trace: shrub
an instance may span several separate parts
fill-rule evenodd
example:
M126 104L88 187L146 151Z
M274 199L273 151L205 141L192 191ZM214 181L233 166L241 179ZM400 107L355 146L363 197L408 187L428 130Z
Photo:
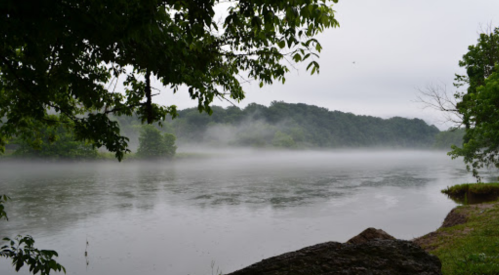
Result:
M165 158L169 159L173 158L176 152L177 147L175 145L176 137L172 134L167 133L163 133L152 125L146 125L142 127L142 129L139 138L139 147L137 152L137 156L141 158Z

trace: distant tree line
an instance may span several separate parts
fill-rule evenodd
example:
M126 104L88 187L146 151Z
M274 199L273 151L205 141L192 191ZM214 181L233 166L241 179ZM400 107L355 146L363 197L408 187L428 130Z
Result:
M369 116L361 116L299 103L295 104L280 102L274 102L268 107L253 103L242 109L235 107L213 107L213 114L209 116L199 113L196 108L192 108L179 111L179 117L170 123L180 143L204 143L217 145L300 148L325 147L330 148L369 147L421 148L429 148L433 146L437 135L440 131L434 125L430 126L420 119L410 119L398 117L385 119Z
M435 126L426 124L423 120L397 117L386 119L369 116L361 116L304 104L292 104L281 102L274 102L268 107L253 103L243 109L233 106L225 108L213 106L213 114L199 113L198 109L192 108L181 110L178 117L174 120L144 126L138 117L130 116L112 117L120 126L121 134L129 138L130 148L137 158L172 158L177 150L176 142L182 145L192 144L218 146L301 149L312 148L348 148L365 147L449 149L453 145L461 145L464 131L459 129L440 132ZM97 149L87 142L76 139L70 127L66 127L64 123L59 123L52 126L32 125L33 130L31 135L20 136L10 141L7 147L12 149L14 155L33 157L54 158L58 157L76 159L98 157Z
M453 145L458 146L462 146L463 142L463 138L465 134L465 129L463 128L459 128L457 129L450 129L446 131L443 131L437 134L434 145L435 148L440 149L450 150Z
M53 124L45 125L33 121L30 125L31 131L26 131L8 141L6 147L12 157L47 159L63 159L70 160L97 159L103 156L94 145L85 140L78 139L72 128L68 126L71 122L63 119L55 114L48 117L53 120ZM134 157L142 159L170 159L174 157L176 152L177 147L175 144L176 137L170 133L165 133L159 129L165 130L170 125L166 124L165 129L163 129L157 125L142 125L140 121L135 117L121 119L121 123L125 125L126 134L128 134L139 141L135 149Z

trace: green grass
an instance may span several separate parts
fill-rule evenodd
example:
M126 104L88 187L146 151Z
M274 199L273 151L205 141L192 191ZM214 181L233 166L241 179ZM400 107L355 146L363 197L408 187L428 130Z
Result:
M447 189L441 190L442 193L447 194L450 198L459 203L468 204L474 204L478 203L494 201L499 198L499 183L474 183L472 184L469 183L465 184L461 184L450 187L447 187Z
M445 228L441 228L436 231L438 235L433 244L437 248L430 252L438 257L442 263L442 274L447 275L488 275L499 274L499 204L495 202L491 204L473 205L460 206L457 211L465 214L468 218L467 223Z
M450 187L441 191L443 193L452 196L464 196L468 192L479 195L482 194L499 194L499 183L468 183L464 184L461 184Z

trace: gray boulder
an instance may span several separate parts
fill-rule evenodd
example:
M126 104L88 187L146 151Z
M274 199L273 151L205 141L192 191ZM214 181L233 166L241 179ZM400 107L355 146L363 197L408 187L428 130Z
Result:
M389 240L376 239L354 244L349 243L327 242L308 247L292 252L269 258L240 270L226 275L332 275L398 275L416 275L441 275L441 264L438 258L427 253L417 245L409 241L399 240Z
M347 241L347 243L354 244L358 244L363 243L374 240L375 239L382 239L395 240L395 238L384 231L380 229L376 229L371 227L366 229L358 235L354 237Z

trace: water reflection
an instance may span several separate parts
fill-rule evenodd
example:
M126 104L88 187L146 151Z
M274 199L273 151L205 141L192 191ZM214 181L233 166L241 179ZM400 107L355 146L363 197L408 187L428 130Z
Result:
M200 208L230 206L289 208L325 203L340 197L355 194L359 188L377 188L392 187L413 189L422 188L430 182L435 181L434 167L425 165L400 153L397 156L404 158L405 162L401 162L395 157L388 158L383 154L384 161L376 163L371 160L376 154L364 154L358 159L348 154L338 155L325 154L305 155L273 155L226 158L174 163L132 163L112 164L106 163L94 164L19 164L2 167L2 189L12 197L13 201L10 211L12 217L23 217L9 223L7 230L15 228L21 231L27 231L35 225L48 233L70 226L79 220L107 212L139 210L150 211L159 203L165 203L173 205L195 205ZM21 170L30 172L17 173Z

